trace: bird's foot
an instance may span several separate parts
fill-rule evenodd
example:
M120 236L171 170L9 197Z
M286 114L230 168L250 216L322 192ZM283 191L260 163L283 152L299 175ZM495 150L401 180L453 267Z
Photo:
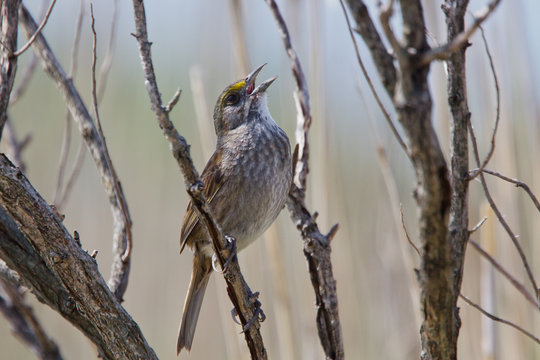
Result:
M262 305L258 299L259 293L260 292L256 292L251 294L249 299L250 305L255 305L255 310L251 319L247 321L246 325L242 327L242 333L248 331L253 324L257 321L262 322L266 319L266 315L264 313L262 309ZM238 313L234 307L231 311L233 321L239 325L243 325L237 319Z
M227 239L227 244L222 252L226 258L222 268L219 263L218 258L215 253L212 256L212 266L214 270L219 273L226 273L228 266L234 257L236 257L237 253L236 238L226 235L225 236L226 241Z

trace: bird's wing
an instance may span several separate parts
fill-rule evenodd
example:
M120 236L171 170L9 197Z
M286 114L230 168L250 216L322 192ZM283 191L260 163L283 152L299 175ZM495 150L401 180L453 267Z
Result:
M209 160L201 176L201 179L204 184L204 193L209 204L210 204L225 182L225 178L219 166L222 155L220 151L216 151ZM180 243L181 247L180 252L182 252L187 242L187 240L195 227L199 221L197 214L193 207L192 200L188 204L185 216L182 225L180 239Z

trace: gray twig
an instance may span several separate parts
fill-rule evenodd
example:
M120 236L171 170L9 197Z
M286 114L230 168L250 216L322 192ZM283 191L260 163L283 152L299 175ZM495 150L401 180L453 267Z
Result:
M535 336L531 333L514 323L496 316L488 312L478 305L462 294L460 296L464 301L478 310L484 315L493 320L507 325L512 327L528 337L533 340L540 345L540 339Z
M510 178L492 170L484 169L481 172L486 173L504 180L513 184L517 187L522 188L528 195L531 199L533 203L540 213L540 203L537 198L532 191L531 191L529 186L525 183L513 178ZM478 170L479 169L474 169L473 171L475 174Z
M485 35L483 27L479 26L485 50L488 57L489 63L493 78L496 94L496 115L491 137L491 142L489 150L481 165L478 170L473 173L470 177L471 180L475 178L487 165L491 158L494 152L495 148L495 141L499 123L500 119L500 90L498 78L495 68L494 63Z
M537 303L534 296L532 296L520 282L514 277L494 258L479 245L475 240L469 239L469 243L488 261L492 264L492 266L502 274L530 303L537 308Z
M482 187L487 200L490 206L494 212L497 218L509 236L516 249L517 250L530 282L533 288L534 293L536 294L538 290L537 284L525 254L520 244L516 235L515 235L507 222L500 212L493 199L486 182L484 174L485 170L479 173L479 175ZM469 122L469 130L472 142L474 156L478 165L480 165L480 160L476 138L471 124Z
M444 45L432 49L424 54L423 55L420 60L420 64L425 65L435 60L447 60L451 54L466 45L467 42L474 33L496 8L499 4L501 0L492 0L487 6L476 14L472 25L467 29L456 35L451 41ZM454 10L448 9L449 12Z
M12 54L16 57L20 56L23 53L28 49L40 34L42 30L46 24L52 12L54 6L56 2L56 0L52 0L46 13L44 18L39 26L35 31L26 44L20 49Z
M71 127L72 119L70 113L69 108L66 108L64 133L59 160L56 188L54 198L54 204L58 209L62 209L70 193L63 186L64 175L71 143ZM78 65L78 56L81 32L85 5L85 1L81 0L80 3L78 16L75 28L75 33L71 53L71 63L69 75L70 81L74 81L77 71Z
M39 358L43 360L59 360L63 359L56 343L48 337L40 323L29 306L25 303L21 287L15 285L0 278L0 289L6 294L5 299L0 296L0 311L8 321L14 334L20 338L36 355Z

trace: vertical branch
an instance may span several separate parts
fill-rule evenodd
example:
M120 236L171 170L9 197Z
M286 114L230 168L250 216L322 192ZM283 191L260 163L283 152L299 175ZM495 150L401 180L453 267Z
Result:
M468 108L465 58L466 44L463 45L450 54L449 58L446 62L448 75L447 86L448 102L452 118L450 125L450 180L452 190L448 231L448 241L451 246L451 259L453 271L453 290L451 294L453 307L457 302L461 287L466 246L469 238L468 221L468 186L469 182L468 133L468 126L471 115ZM447 30L447 42L451 43L460 34L464 31L464 17L469 0L447 0L443 8L446 16ZM452 337L456 343L461 323L458 312L454 311L451 331Z
M291 217L299 230L304 241L304 254L307 260L310 277L315 294L317 313L316 319L320 340L327 359L344 359L343 341L338 309L338 303L335 280L333 274L331 258L331 241L337 232L338 226L334 225L326 235L321 234L314 217L305 206L305 194L308 169L309 150L308 133L312 122L309 98L309 92L300 61L292 45L287 26L274 0L265 0L269 7L277 23L286 51L291 63L291 68L296 85L294 96L297 108L296 153L296 162L294 172L294 179L287 204Z
M20 0L3 0L0 5L0 139L7 117L7 110L17 68L17 58L14 54L17 45L18 23L18 11Z

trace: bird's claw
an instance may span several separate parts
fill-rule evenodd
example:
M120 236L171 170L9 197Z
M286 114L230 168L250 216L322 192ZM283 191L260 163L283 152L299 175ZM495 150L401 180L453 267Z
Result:
M258 299L259 293L260 292L256 292L251 295L249 301L251 305L255 305L255 310L253 315L251 319L247 322L245 326L242 327L242 334L249 330L252 325L257 321L261 322L265 321L266 317L262 309L262 305ZM238 313L234 307L231 312L234 322L239 325L243 325L237 320Z

